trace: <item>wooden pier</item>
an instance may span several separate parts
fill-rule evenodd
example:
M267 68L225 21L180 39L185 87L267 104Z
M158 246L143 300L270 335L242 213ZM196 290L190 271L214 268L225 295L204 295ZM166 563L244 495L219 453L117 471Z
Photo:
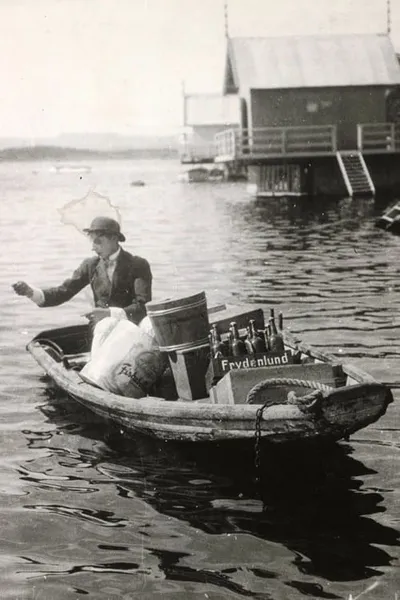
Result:
M240 100L240 123L232 127L226 127L214 134L214 160L228 170L232 167L246 169L249 181L249 188L256 196L319 194L350 195L373 195L382 190L400 191L400 171L398 164L400 149L400 65L389 37L384 35L342 35L294 36L283 38L228 38L224 85L224 96Z
M337 125L326 125L324 126L285 127L255 128L251 130L228 129L216 134L213 149L215 162L225 162L237 160L248 161L286 157L323 156L335 155L338 151L337 134ZM357 124L357 145L353 152L370 153L377 153L400 152L400 123L368 123L366 124Z
M224 164L237 163L250 167L255 166L258 172L257 195L302 195L310 192L305 184L307 178L302 176L305 161L310 168L310 160L330 157L336 161L343 179L346 193L350 196L361 194L375 194L376 190L367 162L377 155L400 154L400 123L369 123L357 125L356 137L358 145L352 150L338 150L337 125L320 126L259 128L242 130L228 129L215 135L215 162Z
M217 134L215 138L215 162L227 162L237 160L251 162L255 159L270 159L275 158L317 155L331 155L337 152L337 146L336 125L301 127L273 127L238 130L230 129Z

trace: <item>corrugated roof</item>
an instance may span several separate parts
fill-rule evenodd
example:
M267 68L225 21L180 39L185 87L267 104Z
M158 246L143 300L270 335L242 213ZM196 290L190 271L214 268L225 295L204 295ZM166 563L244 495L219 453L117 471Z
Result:
M238 124L240 121L240 100L237 96L227 95L226 96L215 94L195 94L185 96L185 124L189 126L230 124Z
M394 49L388 36L375 34L295 36L285 37L257 38L233 38L229 41L228 58L231 62L233 76L237 87L244 88L271 89L376 85L393 85L400 84L400 66ZM229 82L225 81L225 89Z

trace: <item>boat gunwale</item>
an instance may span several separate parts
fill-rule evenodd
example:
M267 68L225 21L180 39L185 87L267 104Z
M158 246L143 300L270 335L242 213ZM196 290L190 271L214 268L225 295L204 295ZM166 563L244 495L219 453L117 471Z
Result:
M178 417L183 414L184 419L235 421L236 420L251 420L253 424L260 404L219 404L208 402L206 398L200 401L168 400L160 397L148 396L139 399L126 397L93 386L82 380L77 383L69 374L62 362L58 362L47 353L37 337L27 344L27 348L36 361L55 382L66 391L77 398L82 398L86 404L92 404L113 410L117 410L122 414L141 415L154 417L154 410L160 411L166 417ZM346 375L356 378L358 384L342 386L343 390L360 385L367 385L372 384L385 386L357 368L355 372L353 366L341 363ZM269 413L278 411L293 419L309 420L309 416L293 404L280 404L267 409ZM339 362L336 357L332 357L319 353L320 357L324 356L327 362ZM290 346L294 338L288 340ZM340 392L340 387L332 389ZM308 351L311 347L303 348ZM352 367L349 374L348 367Z
M256 418L261 404L214 404L206 398L198 401L172 400L148 396L138 399L122 396L93 386L81 379L75 369L69 369L45 349L46 341L42 334L60 331L55 329L35 336L27 345L27 349L49 377L79 404L104 419L112 421L132 432L142 433L165 441L194 442L222 442L233 440L245 442L254 439ZM338 357L320 351L298 340L286 329L284 335L286 347L300 351L318 361L341 366L345 376L356 382L333 388L323 401L329 411L331 406L336 404L351 414L353 405L363 396L375 395L373 415L367 417L360 415L352 424L328 422L312 412L302 411L299 405L284 403L267 407L261 423L261 435L263 440L273 443L300 442L308 439L338 441L376 421L385 413L390 402L384 399L383 390L391 389L386 385L378 382L373 377L359 369L341 361ZM340 391L358 388L356 397L344 393L340 399ZM77 329L72 327L71 331L76 333Z
M38 363L52 379L66 391L75 397L80 398L80 392L85 391L85 398L92 403L103 407L107 406L113 410L118 409L125 414L129 411L133 415L145 415L154 416L153 409L159 409L163 412L165 417L172 417L184 412L187 418L195 418L197 414L200 421L206 418L229 420L248 419L254 422L259 404L215 404L210 402L196 401L187 401L180 399L170 401L165 399L152 396L146 396L139 399L122 396L93 386L83 381L76 383L72 377L68 376L69 371L60 363L54 360L41 345L33 341L27 344L27 348ZM304 418L304 415L296 405L278 405L288 409L300 418Z

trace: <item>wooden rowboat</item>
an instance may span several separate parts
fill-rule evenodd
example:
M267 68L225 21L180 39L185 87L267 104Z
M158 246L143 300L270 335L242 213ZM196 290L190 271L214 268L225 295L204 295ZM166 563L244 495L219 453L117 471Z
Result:
M390 389L356 367L340 362L337 357L319 351L298 340L288 330L283 332L285 347L299 364L275 367L231 369L210 391L210 396L191 401L178 399L171 390L171 374L166 375L156 394L137 399L121 396L98 388L84 381L78 374L89 358L86 325L74 325L39 333L26 348L53 381L82 405L106 420L110 420L130 433L140 432L166 441L207 442L222 442L232 440L255 440L280 444L305 440L334 441L342 439L378 420L382 416L393 399ZM225 315L212 314L213 322L221 322ZM278 390L280 394L274 396L273 390ZM303 395L298 396L299 390L303 390Z
M377 218L375 222L375 226L379 228L389 232L396 236L400 236L400 201L389 207L385 211L381 216Z

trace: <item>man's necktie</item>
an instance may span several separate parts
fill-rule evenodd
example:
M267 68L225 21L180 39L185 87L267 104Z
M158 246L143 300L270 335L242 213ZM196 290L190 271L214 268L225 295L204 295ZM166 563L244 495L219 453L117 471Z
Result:
M99 263L99 269L98 269L104 282L108 286L111 282L110 278L108 273L109 261L105 259L101 259Z

